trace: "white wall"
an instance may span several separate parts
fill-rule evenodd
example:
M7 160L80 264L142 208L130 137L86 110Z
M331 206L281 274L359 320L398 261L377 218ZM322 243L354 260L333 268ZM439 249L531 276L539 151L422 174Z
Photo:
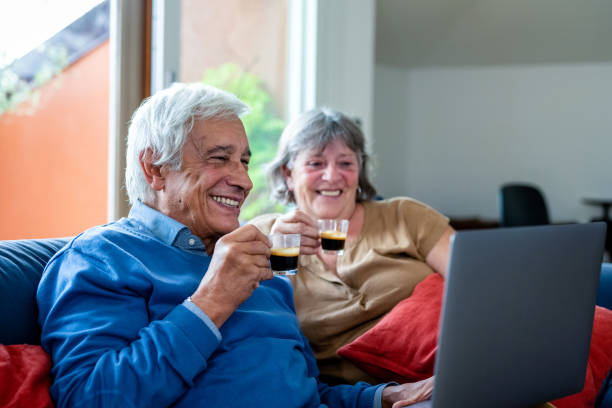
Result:
M407 155L409 151L408 118L409 75L408 70L376 64L375 73L374 110L374 134L366 134L372 145L371 154L373 159L372 168L372 176L373 182L380 194L386 197L401 195L407 195L409 190L407 176Z
M601 213L600 209L586 206L581 202L582 196L591 195L612 197L612 64L590 64L584 65L513 66L455 68L403 69L377 65L375 73L374 147L378 157L375 179L376 185L383 196L407 195L422 200L447 215L457 217L478 216L489 219L498 219L498 191L502 182L525 181L538 184L545 194L553 221L573 220L584 221Z
M361 121L363 130L367 133L371 133L373 119L374 77L375 57L374 53L375 35L375 0L319 0L318 4L317 19L317 53L315 106L327 106L341 111L352 117L358 117Z

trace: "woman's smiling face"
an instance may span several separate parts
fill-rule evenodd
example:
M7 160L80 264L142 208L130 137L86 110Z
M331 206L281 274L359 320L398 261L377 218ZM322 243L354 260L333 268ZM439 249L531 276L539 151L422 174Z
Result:
M355 152L348 147L342 140L335 140L327 145L323 150L316 149L300 152L295 159L291 169L285 169L285 177L289 190L293 192L297 206L312 217L318 219L326 218L343 219L350 219L356 204L356 195L359 183L359 163Z

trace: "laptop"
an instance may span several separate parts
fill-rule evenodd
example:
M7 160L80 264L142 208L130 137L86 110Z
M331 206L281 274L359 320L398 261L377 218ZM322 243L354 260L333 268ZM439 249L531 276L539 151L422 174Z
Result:
M434 390L431 400L415 404L414 407L454 408L459 407L530 407L581 391L585 380L599 276L604 248L606 223L596 223L537 226L478 230L458 231L451 240L451 254L445 288L435 368Z

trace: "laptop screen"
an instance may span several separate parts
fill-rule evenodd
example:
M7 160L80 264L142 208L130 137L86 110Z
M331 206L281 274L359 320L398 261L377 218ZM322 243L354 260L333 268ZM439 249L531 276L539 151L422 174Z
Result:
M449 268L445 291L435 369L433 407L488 406L526 406L551 400L580 391L584 385L599 275L604 247L605 223L591 223L493 229L472 231L458 231L452 239Z

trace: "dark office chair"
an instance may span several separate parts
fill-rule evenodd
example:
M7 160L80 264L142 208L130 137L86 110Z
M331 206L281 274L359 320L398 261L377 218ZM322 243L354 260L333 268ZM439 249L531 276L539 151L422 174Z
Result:
M542 225L550 223L547 206L543 195L537 187L532 185L526 184L511 183L502 186L500 192L500 222L501 226L506 227L536 225Z

